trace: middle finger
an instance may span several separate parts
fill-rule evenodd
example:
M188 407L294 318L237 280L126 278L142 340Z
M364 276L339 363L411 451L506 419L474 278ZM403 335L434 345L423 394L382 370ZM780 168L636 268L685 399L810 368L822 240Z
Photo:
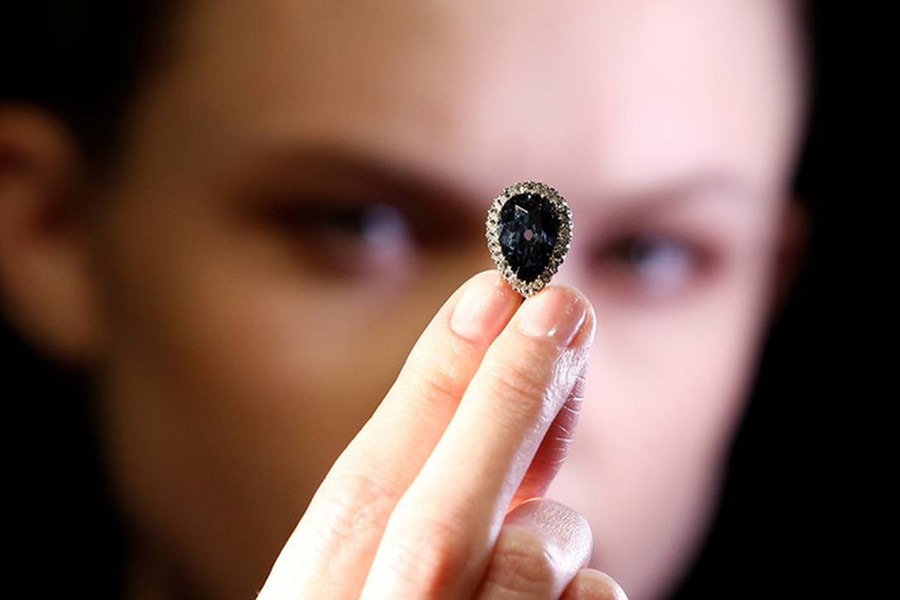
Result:
M505 513L551 423L576 386L594 336L595 318L589 301L571 288L551 287L525 301L513 319L492 344L464 394L457 411L424 467L396 506L386 528L363 591L363 599L434 596L467 597L473 593L485 568Z

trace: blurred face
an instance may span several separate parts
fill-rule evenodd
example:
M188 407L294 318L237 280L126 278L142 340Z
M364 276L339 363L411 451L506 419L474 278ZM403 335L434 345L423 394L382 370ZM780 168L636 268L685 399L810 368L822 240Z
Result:
M140 543L164 558L179 580L219 596L246 596L256 590L328 467L381 400L417 335L447 295L474 271L491 267L483 233L486 208L504 186L520 180L542 180L560 190L574 210L574 243L557 280L577 286L592 299L599 319L576 446L550 493L590 518L596 541L594 565L611 573L634 598L652 598L673 583L700 538L714 496L721 458L742 406L766 320L800 117L800 80L789 3L774 1L604 2L443 2L272 0L264 2L192 2L174 22L169 58L138 96L118 174L105 189L110 207L99 224L95 256L108 344L97 373L110 467Z

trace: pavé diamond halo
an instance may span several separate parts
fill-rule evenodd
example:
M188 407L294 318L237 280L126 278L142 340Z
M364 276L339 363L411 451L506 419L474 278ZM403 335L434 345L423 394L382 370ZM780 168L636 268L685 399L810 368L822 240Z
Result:
M488 212L486 224L486 234L489 251L500 273L513 289L524 297L528 297L543 289L558 270L570 247L573 226L571 209L557 190L541 182L527 181L508 186L494 200Z

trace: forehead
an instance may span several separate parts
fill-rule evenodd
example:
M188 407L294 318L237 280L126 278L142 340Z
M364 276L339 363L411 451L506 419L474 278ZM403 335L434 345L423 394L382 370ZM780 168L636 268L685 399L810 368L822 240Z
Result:
M389 154L394 160L450 175L461 173L493 190L499 178L565 180L569 190L635 189L716 164L760 179L782 176L796 141L802 93L797 34L789 3L781 0L632 0L628 2L502 0L439 1L371 0L249 0L193 4L179 25L176 56L155 89L172 118L183 120L181 131L272 143L327 141Z

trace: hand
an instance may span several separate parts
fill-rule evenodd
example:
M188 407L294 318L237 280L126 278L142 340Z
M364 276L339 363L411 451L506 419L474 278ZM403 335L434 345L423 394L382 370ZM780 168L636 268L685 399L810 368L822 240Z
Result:
M580 409L588 351L595 333L595 316L589 301L571 288L550 287L523 302L493 271L477 274L452 295L418 339L399 376L376 411L336 461L279 556L259 597L263 600L322 598L406 599L411 598L625 598L619 587L608 577L587 567L593 545L590 527L580 514L554 501L541 498L561 465L570 445Z

